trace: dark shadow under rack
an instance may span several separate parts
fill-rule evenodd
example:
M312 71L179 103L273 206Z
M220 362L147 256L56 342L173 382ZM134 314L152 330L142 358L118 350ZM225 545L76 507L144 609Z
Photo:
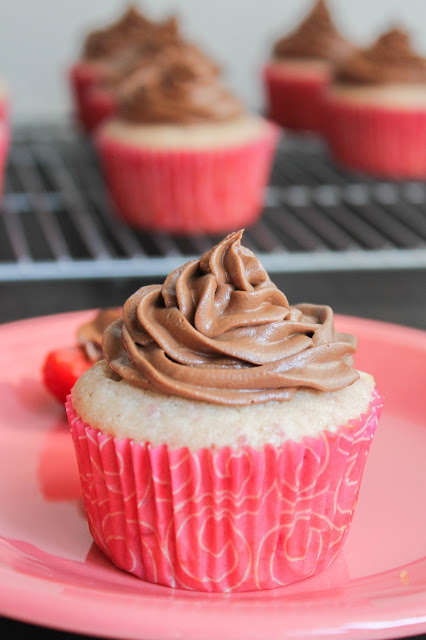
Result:
M190 237L138 232L121 223L111 210L94 151L89 141L71 129L60 125L42 126L33 125L14 129L7 165L0 221L0 281L14 281L138 277L163 277L185 261L198 256L221 238L205 235ZM370 269L426 268L426 184L422 182L397 182L376 180L343 171L334 165L321 142L315 139L283 136L277 152L270 182L265 194L265 205L260 221L245 230L244 244L254 251L269 273Z

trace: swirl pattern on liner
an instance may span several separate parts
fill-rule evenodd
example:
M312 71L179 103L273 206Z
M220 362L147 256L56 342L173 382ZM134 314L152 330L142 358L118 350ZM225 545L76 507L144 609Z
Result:
M102 345L102 336L105 329L113 322L117 320L121 317L121 308L109 308L99 310L93 319L79 326L77 330L77 339L80 346L83 350L87 360L93 363L98 361L103 358Z
M191 124L230 120L239 116L244 112L243 106L238 99L223 86L218 65L196 46L191 43L181 42L168 46L153 59L152 64L142 65L132 73L128 73L117 89L118 113L120 119L130 122L142 124L151 123L168 123Z
M220 243L197 260L190 261L171 273L163 284L142 287L124 303L122 319L110 325L103 334L103 350L105 358L112 370L131 384L165 394L227 405L245 405L273 400L290 400L299 387L327 391L337 390L353 383L360 376L351 364L356 345L355 336L335 332L331 307L309 304L290 306L285 295L273 283L253 253L241 245L242 230L230 234Z
M314 5L308 15L293 32L277 41L273 47L273 55L277 58L307 58L334 61L346 57L353 49L353 45L339 33L324 0L318 0Z
M306 438L300 443L288 442L278 449L266 447L259 451L248 449L235 451L230 448L190 451L184 447L175 450L135 443L95 431L75 416L71 416L71 434L84 462L81 471L82 489L92 534L99 547L120 567L148 581L175 587L216 592L233 592L275 588L312 575L327 567L340 550L352 521L364 467L382 409L381 398L375 393L368 413L352 421L337 434L325 431L319 439ZM138 482L127 480L126 469L138 468Z
M375 84L398 83L426 83L426 58L415 53L411 47L409 35L401 29L392 29L379 37L371 46L352 55L335 70L334 81L351 84Z

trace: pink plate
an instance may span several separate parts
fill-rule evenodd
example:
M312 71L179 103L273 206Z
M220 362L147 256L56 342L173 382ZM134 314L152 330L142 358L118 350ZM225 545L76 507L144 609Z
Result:
M0 615L63 630L106 637L201 640L233 640L301 638L393 638L426 632L426 332L374 321L344 316L336 317L337 329L358 335L357 367L373 373L384 399L384 410L368 459L353 524L342 552L326 572L291 586L263 592L228 595L199 594L150 585L114 567L93 544L82 509L79 482L71 439L63 408L45 392L40 379L41 366L48 349L73 344L76 325L93 315L93 310L25 320L0 326L0 347L3 361L0 377Z

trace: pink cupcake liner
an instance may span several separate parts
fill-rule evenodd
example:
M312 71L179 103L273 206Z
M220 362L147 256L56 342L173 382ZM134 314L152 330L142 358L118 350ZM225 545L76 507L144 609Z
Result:
M85 96L85 116L86 126L89 131L92 132L103 122L115 114L116 110L116 100L113 92L96 86L94 86L88 90Z
M3 187L5 167L9 148L10 140L9 125L3 122L4 123L0 123L0 199L3 195Z
M325 104L326 118L326 136L332 154L338 163L349 169L364 172L378 176L399 179L426 179L426 107L422 110L395 108L385 108L378 106L352 104L342 99L333 100L331 96Z
M96 543L115 565L148 582L184 589L211 592L238 592L270 589L289 584L320 572L329 565L341 549L351 524L366 460L382 409L381 397L376 392L367 413L333 433L325 431L318 437L306 437L300 442L287 442L278 448L267 445L259 451L246 446L237 451L228 447L191 451L186 448L170 449L165 445L138 444L128 439L117 439L92 428L78 418L68 397L66 409L79 467L82 490L90 531Z
M74 103L75 111L75 116L79 124L85 132L90 133L93 128L93 119L91 116L90 104L87 98L88 93L102 77L102 73L101 68L89 63L80 62L73 65L69 70L68 74L72 98Z
M9 114L10 108L9 103L9 99L3 96L0 100L0 122L9 124Z
M263 70L263 81L267 105L267 116L284 128L300 132L322 133L324 116L323 111L323 92L329 82L329 73L314 75L296 75L294 71L287 72L285 68L279 68L273 64L268 64Z
M254 223L261 215L264 193L279 135L279 128L267 121L264 133L253 140L238 146L209 149L185 150L151 150L129 145L112 138L101 130L94 136L97 146L107 186L118 216L131 226L147 230L192 234L203 232L212 233L226 232Z

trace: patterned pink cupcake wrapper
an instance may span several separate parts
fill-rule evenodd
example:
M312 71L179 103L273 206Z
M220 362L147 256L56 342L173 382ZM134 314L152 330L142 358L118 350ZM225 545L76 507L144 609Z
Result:
M263 71L263 82L267 105L267 116L284 128L300 132L307 132L322 133L324 123L323 100L323 92L329 81L328 73L317 77L302 74L298 76L291 72L286 73L285 69L277 70L275 65L267 65Z
M66 408L80 471L82 489L90 530L96 543L117 566L147 581L178 588L210 592L251 591L279 587L313 575L325 569L335 557L344 541L352 520L365 464L382 406L380 396L376 393L367 413L340 429L338 433L324 432L319 438L305 437L300 443L288 442L278 448L267 445L261 451L246 447L237 451L228 447L192 452L186 448L170 449L164 445L137 444L128 439L117 439L93 429L78 418L68 397Z
M178 150L149 150L134 147L111 138L100 129L95 138L110 195L118 216L131 226L147 230L167 231L174 233L223 233L253 224L261 216L264 192L268 179L279 134L278 127L268 122L265 127L265 132L256 139L242 145L216 149Z
M91 115L90 102L88 99L88 94L92 88L96 85L101 76L101 69L86 63L77 63L70 68L68 75L70 85L71 93L75 107L75 115L83 130L89 133L94 128L93 119Z
M355 105L341 99L328 98L325 103L326 123L326 135L330 149L336 161L349 169L384 177L421 179L426 178L426 109L417 109L386 108L370 105Z

